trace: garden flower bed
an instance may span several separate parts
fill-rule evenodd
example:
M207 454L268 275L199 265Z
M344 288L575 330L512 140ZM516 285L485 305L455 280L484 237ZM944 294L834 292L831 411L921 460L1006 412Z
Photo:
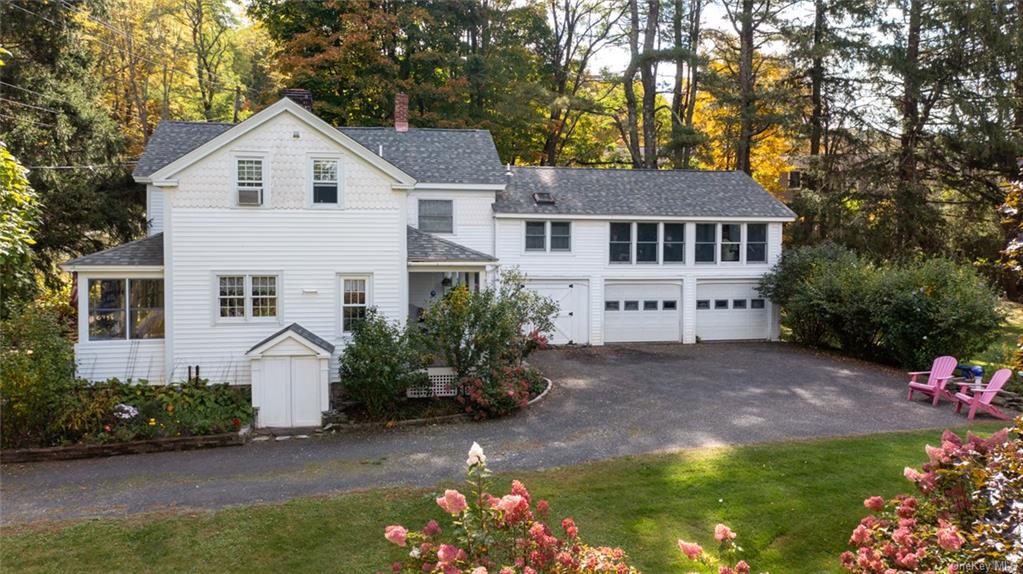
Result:
M243 445L250 438L251 426L246 426L236 432L223 433L201 436L172 437L102 444L81 444L65 446L6 450L0 454L0 461L4 464L100 457L130 454L136 454Z

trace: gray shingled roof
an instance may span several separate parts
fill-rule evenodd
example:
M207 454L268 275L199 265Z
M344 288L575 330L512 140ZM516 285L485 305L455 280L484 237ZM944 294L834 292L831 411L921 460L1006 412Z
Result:
M214 122L188 122L164 120L160 122L152 134L140 159L133 172L134 177L146 177L231 128L235 124Z
M505 173L490 134L487 130L459 129L427 129L411 128L406 132L398 132L391 127L344 127L339 130L375 154L379 154L382 146L383 158L422 183L485 184L505 184ZM146 177L231 128L233 124L196 122L164 121L157 126L132 174L137 177Z
M163 266L163 233L158 233L148 237L113 247L106 250L79 257L64 264L64 266L84 267L101 266Z
M293 323L270 335L254 345L247 351L247 353L252 351L282 334L289 331L294 332L329 353L333 353L335 346L331 343L315 334L297 323Z
M382 157L423 183L502 184L506 182L505 171L501 163L489 131L470 129L439 129L411 128L406 132L398 132L390 127L343 127L339 130L377 155L383 146Z
M498 193L494 209L498 213L543 214L725 217L794 217L794 213L743 172L727 171L631 170L544 167L513 167L507 190ZM536 192L550 192L553 196L555 204L537 204L533 197Z
M422 231L409 226L407 230L407 261L412 262L490 262L497 261L494 257Z

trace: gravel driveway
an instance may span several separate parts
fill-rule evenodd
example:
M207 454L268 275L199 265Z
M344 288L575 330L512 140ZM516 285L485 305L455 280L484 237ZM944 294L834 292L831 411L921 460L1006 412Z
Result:
M254 443L241 447L2 466L0 488L3 524L190 508L210 509L235 504L281 501L292 497L391 485L428 486L461 476L466 450L475 439L483 446L495 471L551 467L624 455L707 446L965 425L947 402L937 409L922 401L906 402L903 377L899 372L777 343L743 344L644 344L544 351L532 359L556 384L546 399L514 417L493 421L335 434L303 440Z

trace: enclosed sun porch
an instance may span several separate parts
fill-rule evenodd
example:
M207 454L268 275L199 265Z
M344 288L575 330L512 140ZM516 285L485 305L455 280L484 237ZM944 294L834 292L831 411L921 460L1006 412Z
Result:
M409 301L408 319L417 323L425 310L453 289L463 285L473 291L477 291L492 280L497 268L497 262L494 257L447 240L409 227L407 237Z

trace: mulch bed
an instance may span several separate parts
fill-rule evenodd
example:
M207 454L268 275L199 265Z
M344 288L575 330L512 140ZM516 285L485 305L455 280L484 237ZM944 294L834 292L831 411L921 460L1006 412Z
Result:
M189 437L173 437L116 443L98 444L83 444L55 447L33 448L0 451L0 463L6 464L11 463L63 460L170 451L191 450L227 446L235 446L245 444L251 434L251 428L247 427L237 432Z

